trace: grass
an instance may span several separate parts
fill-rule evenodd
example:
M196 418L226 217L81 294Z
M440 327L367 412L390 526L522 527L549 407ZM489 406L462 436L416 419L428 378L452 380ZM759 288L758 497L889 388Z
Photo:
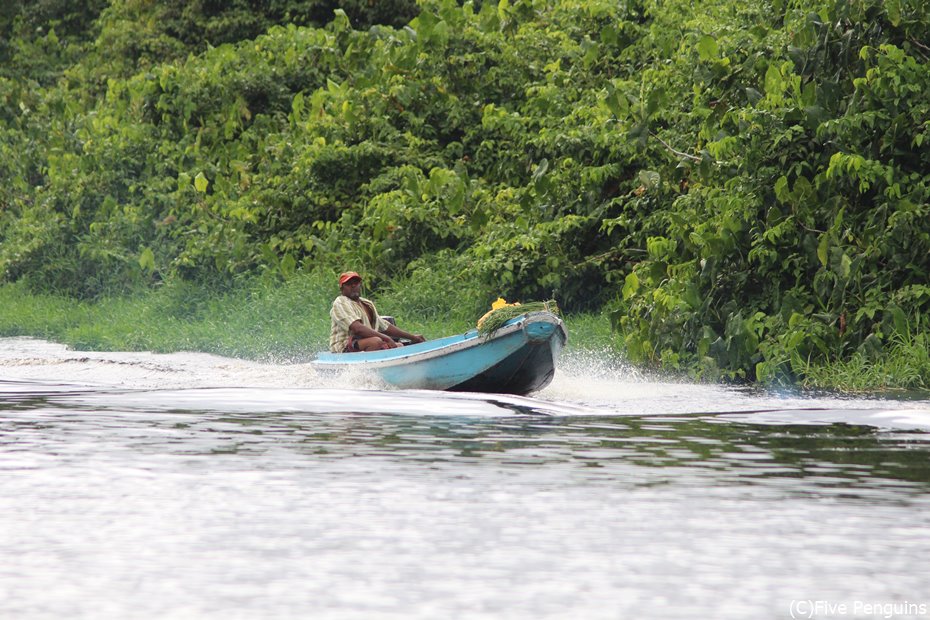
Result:
M180 284L132 296L102 299L94 302L82 302L52 295L31 294L18 285L0 286L0 336L25 335L56 341L82 350L148 350L157 352L200 351L251 359L308 359L328 342L329 328L328 308L333 296L317 278L296 278L286 283L256 282L233 292L221 293L202 291L188 284Z
M869 357L857 352L848 359L819 365L809 364L803 373L802 386L809 388L824 388L849 392L881 392L895 390L930 390L930 335L925 330L915 333L897 334L890 339L883 356L875 358Z

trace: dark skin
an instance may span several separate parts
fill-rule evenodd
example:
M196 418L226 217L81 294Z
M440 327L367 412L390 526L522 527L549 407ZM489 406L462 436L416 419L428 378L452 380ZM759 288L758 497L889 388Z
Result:
M386 331L382 333L366 326L359 319L350 324L350 331L357 340L359 351L372 351L395 348L402 346L393 338L401 338L409 340L413 343L420 343L426 340L422 335L409 333L389 323ZM341 294L356 302L359 301L362 281L357 278L353 278L341 286Z

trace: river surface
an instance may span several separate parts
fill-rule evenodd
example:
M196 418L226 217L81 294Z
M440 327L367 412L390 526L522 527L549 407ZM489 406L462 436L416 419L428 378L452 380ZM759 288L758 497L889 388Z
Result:
M319 378L307 364L250 362L202 354L90 353L38 340L17 338L0 340L0 619L386 619L869 618L930 618L930 400L924 398L861 398L818 397L642 378L618 362L568 352L552 385L532 398L387 390L360 377Z

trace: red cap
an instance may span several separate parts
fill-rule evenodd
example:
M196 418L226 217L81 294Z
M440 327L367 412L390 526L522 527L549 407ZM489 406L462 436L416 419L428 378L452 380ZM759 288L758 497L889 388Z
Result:
M361 280L361 276L357 273L353 271L349 271L341 274L339 278L339 283L340 287L350 280L354 278Z

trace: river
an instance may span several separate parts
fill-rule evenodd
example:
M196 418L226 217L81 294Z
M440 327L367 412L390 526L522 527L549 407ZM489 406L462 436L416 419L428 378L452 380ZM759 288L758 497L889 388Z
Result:
M81 352L41 340L6 338L0 346L0 618L23 619L539 619L896 617L930 617L930 429L930 399L924 398L838 398L676 382L641 376L618 362L568 351L552 385L530 398L385 390L362 377L320 378L305 363L258 363L193 353L170 354Z

